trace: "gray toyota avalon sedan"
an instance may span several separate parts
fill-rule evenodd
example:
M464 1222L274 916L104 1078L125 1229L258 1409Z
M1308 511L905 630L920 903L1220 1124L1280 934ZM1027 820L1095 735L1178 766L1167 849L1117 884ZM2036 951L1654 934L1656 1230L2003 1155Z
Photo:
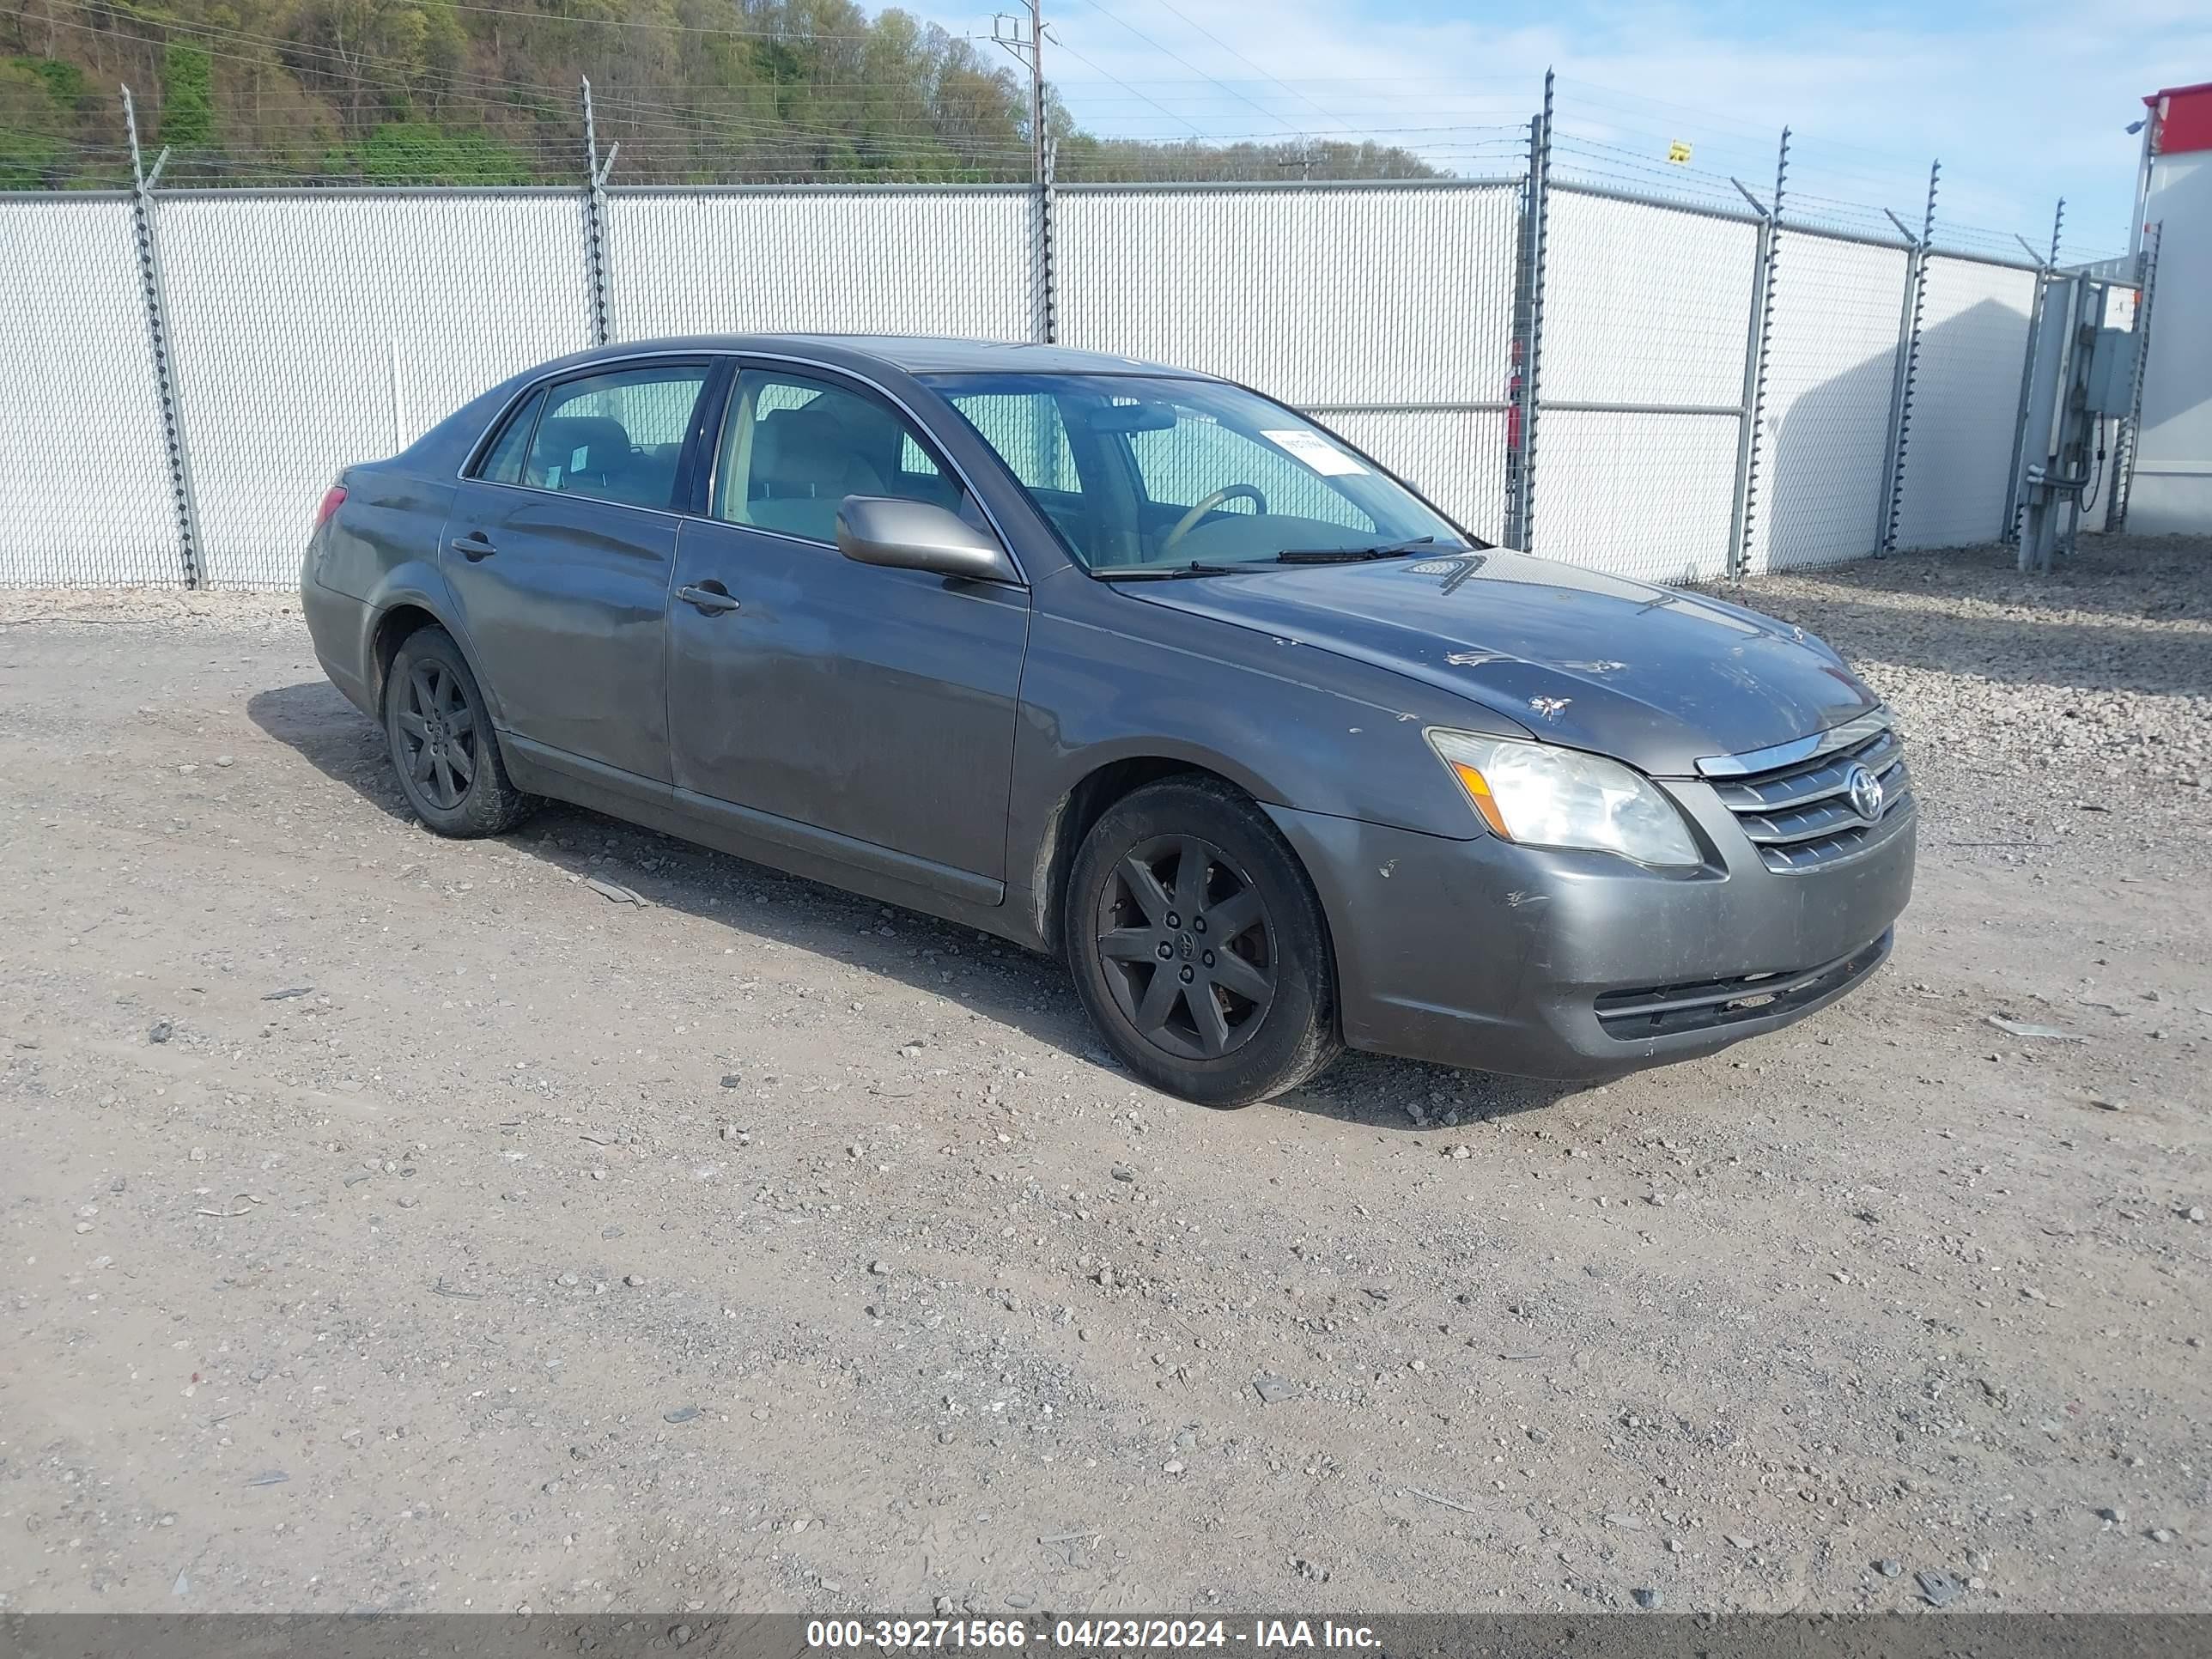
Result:
M1061 955L1103 1038L1137 1075L1198 1102L1237 1106L1291 1089L1350 1047L1540 1078L1598 1079L1705 1052L1784 1024L1848 992L1882 963L1913 880L1915 808L1897 738L1877 697L1819 640L1739 607L1489 547L1338 435L1257 392L1201 374L1050 347L908 338L712 337L598 349L550 363L484 393L392 459L349 468L324 500L302 571L304 612L328 677L383 727L408 801L440 833L494 836L552 796Z

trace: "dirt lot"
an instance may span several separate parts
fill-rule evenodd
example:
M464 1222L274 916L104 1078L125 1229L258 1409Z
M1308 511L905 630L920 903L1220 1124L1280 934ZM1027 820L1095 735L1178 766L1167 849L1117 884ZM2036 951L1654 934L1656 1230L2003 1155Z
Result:
M46 1610L1523 1608L1895 1608L1950 1592L1979 1607L2212 1609L2212 547L2105 544L2057 582L2026 582L1979 552L1757 583L1748 599L1831 636L1902 711L1925 802L1921 886L1892 968L1847 1004L1727 1055L1582 1093L1357 1058L1285 1103L1218 1115L1146 1091L1104 1065L1060 969L978 938L564 808L493 844L439 842L404 814L376 733L320 679L293 607L278 599L20 596L0 600L0 1284L14 1326L0 1352L0 1609ZM1990 1014L2063 1029L2078 1042L2009 1035ZM611 904L584 877L633 886L651 907Z

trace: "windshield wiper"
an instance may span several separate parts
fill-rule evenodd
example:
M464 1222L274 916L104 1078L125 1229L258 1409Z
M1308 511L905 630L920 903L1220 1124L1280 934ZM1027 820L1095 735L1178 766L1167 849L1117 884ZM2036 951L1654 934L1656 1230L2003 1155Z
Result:
M1431 547L1437 540L1432 534L1392 544L1350 548L1287 549L1274 554L1271 559L1231 565L1195 562L1170 565L1127 566L1091 569L1091 574L1101 581L1158 580L1249 573L1273 565L1311 565L1344 563L1401 556ZM1448 544L1453 550L1467 550L1458 543Z
M1284 550L1276 555L1274 562L1282 564L1328 564L1361 562L1401 556L1432 545L1437 539L1432 534L1391 544L1350 548L1300 549Z
M1091 570L1091 574L1100 581L1161 580L1249 573L1252 566L1233 566L1192 562L1176 565L1121 567Z

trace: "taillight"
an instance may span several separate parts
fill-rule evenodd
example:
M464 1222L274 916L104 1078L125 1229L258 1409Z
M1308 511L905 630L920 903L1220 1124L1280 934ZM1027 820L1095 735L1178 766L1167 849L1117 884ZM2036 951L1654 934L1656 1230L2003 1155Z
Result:
M318 532L330 520L347 496L346 488L341 484L334 484L326 491L317 511L314 527Z

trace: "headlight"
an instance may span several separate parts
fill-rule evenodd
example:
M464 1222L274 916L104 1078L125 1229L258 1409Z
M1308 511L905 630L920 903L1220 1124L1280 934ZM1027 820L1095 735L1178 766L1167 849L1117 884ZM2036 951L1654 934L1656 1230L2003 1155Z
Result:
M1446 730L1431 730L1427 736L1438 756L1453 771L1479 815L1499 836L1522 845L1607 851L1651 866L1692 866L1703 861L1680 811L1654 784L1630 768L1601 757L1535 743Z

